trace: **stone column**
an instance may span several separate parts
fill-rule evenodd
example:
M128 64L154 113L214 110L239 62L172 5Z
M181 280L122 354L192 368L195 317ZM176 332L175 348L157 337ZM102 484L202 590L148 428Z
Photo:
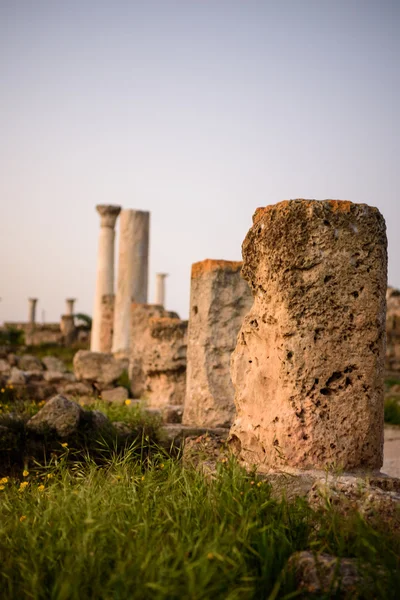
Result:
M164 306L165 302L165 278L169 275L166 273L157 273L156 276L155 302L155 304L159 305Z
M60 323L60 330L63 337L63 341L64 345L69 346L75 341L76 337L76 331L74 319L74 315L62 315Z
M93 316L91 338L91 351L100 351L100 334L102 297L108 294L112 294L114 289L114 257L115 223L121 209L119 206L109 205L99 205L95 208L99 213L101 217L97 265L97 275Z
M206 260L192 265L187 357L187 386L183 420L183 424L204 427L227 427L231 425L234 415L234 391L230 376L230 356L236 344L236 338L244 317L252 304L252 294L247 284L241 276L242 263L222 260Z
M232 380L235 387L236 418L231 430L231 445L246 466L255 465L261 471L296 468L380 469L383 456L383 408L387 266L387 246L385 222L378 210L367 205L335 200L319 201L298 199L257 210L242 248L244 264L242 272L253 292L254 304L243 323L232 359Z
M68 298L70 299L66 299L66 312L65 314L69 316L73 316L74 312L74 304L76 301L76 299Z
M29 305L29 313L28 322L31 327L35 326L36 320L36 308L38 299L36 298L30 298L28 299Z
M114 325L112 352L127 356L129 348L130 326L130 313L132 300L138 303L146 303L148 290L148 263L149 241L149 228L150 212L127 209L121 211L118 276L117 291L115 300Z
M115 295L105 295L102 299L101 325L100 332L100 352L110 353L112 348L113 328Z

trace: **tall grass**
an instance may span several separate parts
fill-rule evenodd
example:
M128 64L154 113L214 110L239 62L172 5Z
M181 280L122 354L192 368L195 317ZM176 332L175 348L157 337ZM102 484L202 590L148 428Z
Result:
M362 592L365 598L396 598L400 583L400 576L396 569L400 547L400 540L389 532L372 530L357 514L339 518L332 510L323 516L313 512L302 499L290 504L271 499L269 486L242 472L234 462L220 463L215 479L207 480L198 472L160 454L150 459L134 460L128 453L123 457L113 456L106 467L99 468L89 459L70 466L67 447L63 456L46 468L41 467L17 480L3 482L1 491L0 546L0 597L7 599L23 598L68 600L97 599L211 599L238 600L254 598L297 598L293 578L282 579L281 574L289 556L296 550L309 549L356 557L362 568L380 574L371 578L369 588Z

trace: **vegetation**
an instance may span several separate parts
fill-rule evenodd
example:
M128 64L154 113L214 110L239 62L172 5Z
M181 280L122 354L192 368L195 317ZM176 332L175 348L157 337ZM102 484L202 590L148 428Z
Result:
M4 345L17 346L24 344L24 332L14 327L9 327L0 329L0 345Z
M384 417L385 423L396 425L400 425L400 408L399 397L390 397L390 396L385 399L384 412Z
M67 347L49 343L42 343L44 344L30 346L26 346L17 353L20 354L29 354L41 359L47 356L53 356L58 358L63 361L68 369L72 371L73 369L73 358L75 354L79 348L75 347Z
M92 318L88 315L84 313L78 313L74 315L74 316L77 322L77 325L83 329L90 331L92 327Z
M368 573L368 589L362 590L362 598L396 598L400 583L398 564L400 539L388 532L373 530L356 514L339 517L331 508L325 516L313 512L302 499L292 503L273 501L268 485L241 471L233 461L220 464L215 479L207 480L198 472L160 454L140 461L128 452L123 458L115 456L101 469L89 459L71 466L68 462L69 449L64 443L61 457L46 467L20 474L20 479L3 478L0 485L1 503L0 536L0 588L4 599L22 598L79 600L83 598L104 599L207 599L298 598L291 575L281 576L287 560L294 551L308 549L357 558L361 571Z

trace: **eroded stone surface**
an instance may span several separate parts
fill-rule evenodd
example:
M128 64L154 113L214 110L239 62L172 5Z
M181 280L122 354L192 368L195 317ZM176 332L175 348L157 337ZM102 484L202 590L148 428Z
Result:
M230 426L234 416L234 391L230 375L230 356L236 344L236 339L244 317L253 302L250 289L241 276L241 263L221 260L206 260L192 265L190 308L187 359L187 386L183 422L188 425L211 427Z
M44 434L48 431L55 431L59 437L64 438L74 434L78 428L80 420L83 414L83 410L80 406L61 395L58 395L48 401L42 409L28 421L27 426L28 429L38 434Z
M144 392L146 400L149 406L158 408L168 405L183 405L185 397L186 385L186 370L187 332L188 322L175 318L161 317L163 318L150 318L147 339L143 354L143 369L145 380L145 388Z
M177 314L173 312L166 311L162 306L150 304L142 304L134 302L131 305L130 334L129 367L128 371L131 384L131 390L133 398L141 398L145 391L145 382L146 378L143 368L143 355L149 340L149 322L151 318L160 317L175 318L179 318Z
M231 431L231 444L244 463L266 471L287 466L306 468L342 467L347 470L359 468L376 469L382 466L383 434L383 375L385 351L385 300L387 269L386 232L384 219L376 208L338 201L291 200L256 211L253 224L242 246L244 263L242 272L252 289L255 303L243 323L232 359L232 379L235 386L237 415Z
M103 352L110 353L112 349L113 330L115 295L112 294L102 296L101 304L100 327L100 351Z

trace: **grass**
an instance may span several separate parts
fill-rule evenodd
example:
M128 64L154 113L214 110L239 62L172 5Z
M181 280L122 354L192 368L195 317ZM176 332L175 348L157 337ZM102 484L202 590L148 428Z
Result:
M384 413L384 417L385 423L396 425L400 425L400 408L399 397L390 397L385 398Z
M25 346L17 351L18 354L29 354L41 359L47 356L53 356L63 361L70 372L73 370L73 357L79 349L87 349L87 347L66 347L55 344L50 344L45 344L30 346Z
M235 462L220 463L216 478L209 482L198 472L160 454L150 459L138 460L127 453L124 458L113 456L105 467L99 468L90 459L68 466L69 449L65 447L63 455L50 465L1 484L0 553L0 587L3 599L23 598L68 600L95 599L222 599L226 600L292 598L298 597L291 577L281 578L281 572L293 551L308 549L356 558L371 576L379 569L387 574L373 577L362 598L396 598L400 583L400 574L397 570L400 540L386 531L372 530L357 514L339 518L332 509L324 516L314 512L301 499L291 504L271 499L269 486L240 470Z

